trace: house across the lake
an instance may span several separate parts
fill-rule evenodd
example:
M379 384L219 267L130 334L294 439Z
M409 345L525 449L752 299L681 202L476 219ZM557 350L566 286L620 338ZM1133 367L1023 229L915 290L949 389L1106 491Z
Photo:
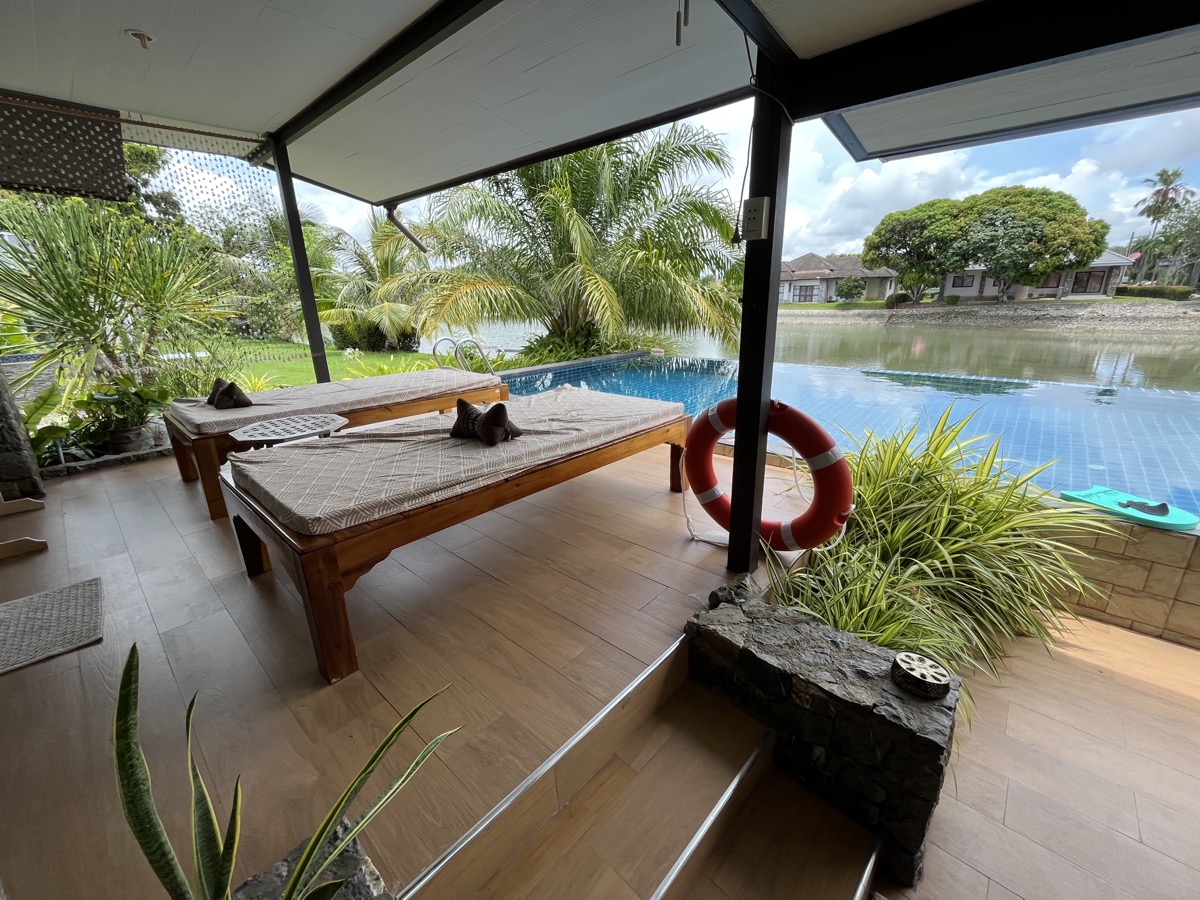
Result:
M1133 265L1133 259L1106 249L1090 266L1050 276L1038 286L1014 285L1009 290L1016 299L1054 297L1097 298L1114 296L1116 287L1120 284L1126 267ZM972 266L961 272L948 274L943 285L942 296L957 295L963 299L996 299L998 290L997 280L990 277L983 266Z
M863 279L866 285L863 297L882 299L895 290L896 271L889 268L868 269L863 267L860 257L855 255L823 256L813 253L807 253L795 259L783 262L781 269L779 301L784 302L832 302L838 299L835 292L838 282L845 278L856 277Z

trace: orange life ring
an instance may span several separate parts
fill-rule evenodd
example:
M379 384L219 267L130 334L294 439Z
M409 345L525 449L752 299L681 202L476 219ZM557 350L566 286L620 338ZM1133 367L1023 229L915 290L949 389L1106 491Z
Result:
M838 532L847 520L853 505L853 489L849 467L832 438L817 422L802 412L778 401L771 400L767 432L787 441L805 460L812 472L814 493L810 507L791 522L761 521L760 536L775 550L801 550L817 546ZM718 483L712 460L714 447L721 436L733 429L736 418L736 398L728 398L709 408L695 419L686 437L684 461L687 479L703 509L725 530L729 530L731 502Z

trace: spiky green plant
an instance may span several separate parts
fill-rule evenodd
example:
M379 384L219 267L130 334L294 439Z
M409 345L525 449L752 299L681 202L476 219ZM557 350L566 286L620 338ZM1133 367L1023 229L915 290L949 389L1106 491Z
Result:
M69 400L92 380L126 376L148 381L157 363L158 350L169 343L186 339L225 315L217 300L224 286L210 258L197 244L149 229L145 222L108 207L74 200L40 209L11 203L3 207L3 223L18 239L6 246L4 264L0 264L0 298L5 322L19 327L20 338L10 351L39 354L26 372L14 380L15 387L22 387L50 368L60 373Z
M1034 636L1049 644L1062 616L1074 617L1064 599L1074 591L1086 595L1095 591L1073 565L1088 554L1065 539L1112 531L1111 527L1081 507L1063 506L1032 482L1050 463L1018 475L1000 458L1000 440L961 436L972 415L951 422L953 407L948 407L922 439L917 426L884 437L868 433L847 456L855 485L856 507L842 542L787 567L773 554L766 556L772 595L781 603L798 608L820 620L887 647L921 651L960 673L976 665L991 671L1004 654L1005 641L1018 636Z
M212 803L192 751L193 715L197 697L191 698L186 715L186 738L192 797L192 848L196 891L189 883L160 818L153 800L149 770L138 736L139 659L136 644L130 650L121 678L114 715L114 753L118 789L126 819L149 864L172 900L228 900L241 830L242 795L239 777L235 784L229 820L222 838ZM335 828L405 729L438 692L416 706L391 730L325 816L300 857L284 889L281 900L333 900L343 882L335 879L317 884L322 873L403 788L454 729L435 737L397 778L358 817L344 835L335 840Z

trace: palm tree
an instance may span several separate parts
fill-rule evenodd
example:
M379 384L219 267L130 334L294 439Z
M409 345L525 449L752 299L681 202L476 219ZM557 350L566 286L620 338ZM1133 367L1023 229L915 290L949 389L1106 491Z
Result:
M737 281L738 254L731 247L733 209L725 192L693 183L708 174L730 171L729 156L719 139L703 129L676 124L664 132L627 138L487 178L436 197L431 223L420 230L450 267L402 276L400 280L416 288L418 317L423 333L432 334L444 326L475 328L483 321L540 322L551 336L577 348L612 341L632 329L698 331L733 340L740 311L730 284Z
M21 387L42 371L54 369L72 395L93 378L129 377L139 380L152 376L161 348L186 341L224 315L218 301L225 286L209 255L194 241L177 240L115 207L76 199L38 207L20 203L6 203L0 211L0 222L17 237L6 248L0 270L0 305L4 319L20 328L22 335L9 350L39 354L30 369L14 383Z
M415 308L412 282L402 279L403 274L428 270L427 258L378 210L373 208L370 221L370 233L367 244L363 245L350 234L342 232L336 252L338 267L330 273L331 283L339 287L335 301L321 312L320 319L327 324L355 327L366 323L378 328L392 345L403 345L405 336L415 337Z
M1160 223L1172 213L1190 202L1196 195L1194 191L1182 183L1183 172L1181 168L1168 169L1163 168L1156 173L1155 178L1143 178L1143 184L1152 189L1149 195L1135 204L1141 215L1151 220L1153 226L1151 237L1156 233Z
M232 302L246 321L245 327L255 336L287 339L301 327L302 317L295 271L288 242L286 224L281 210L270 197L260 197L249 203L202 217L202 229L216 245L216 258L230 280ZM307 203L299 208L307 258L317 300L333 300L336 289L332 273L342 233L324 224L320 209Z

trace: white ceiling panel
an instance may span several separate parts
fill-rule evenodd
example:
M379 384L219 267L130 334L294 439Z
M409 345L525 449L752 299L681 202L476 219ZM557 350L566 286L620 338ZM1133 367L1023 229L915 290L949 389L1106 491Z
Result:
M215 129L262 133L280 125L435 4L436 0L61 0L1 0L0 5L0 88L171 119ZM145 50L123 32L131 27L144 30L157 39Z
M1142 115L1153 109L1200 103L1200 31L1193 30L1153 41L1061 61L1043 66L844 111L841 117L861 147L858 156L891 157L1058 130L1077 124Z
M972 4L974 0L841 0L834 2L819 0L755 0L755 5L799 58L812 57ZM938 52L977 52L960 48L926 48L922 62L935 65ZM983 46L978 46L978 52L987 52Z
M681 47L675 47L675 3L667 0L508 0L289 145L294 172L346 192L377 201L460 180L480 170L533 155L745 87L750 75L741 31L712 0L694 0Z

